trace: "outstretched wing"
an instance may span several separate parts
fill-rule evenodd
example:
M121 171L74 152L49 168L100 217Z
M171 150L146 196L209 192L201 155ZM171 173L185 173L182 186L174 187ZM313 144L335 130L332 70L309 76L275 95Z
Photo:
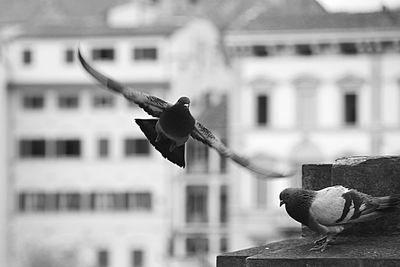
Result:
M80 62L85 70L99 82L103 85L108 89L114 92L121 94L130 101L135 103L143 109L150 115L154 117L159 117L162 112L168 107L173 105L161 99L127 87L120 83L104 75L92 67L83 57L79 48L78 49L78 57Z
M238 164L248 169L265 178L280 178L287 177L293 175L293 173L281 173L269 170L255 164L251 162L248 158L238 155L231 150L226 146L224 145L222 141L215 136L212 132L200 123L197 120L191 135L193 138L211 147L217 151L221 156L226 157L231 159Z

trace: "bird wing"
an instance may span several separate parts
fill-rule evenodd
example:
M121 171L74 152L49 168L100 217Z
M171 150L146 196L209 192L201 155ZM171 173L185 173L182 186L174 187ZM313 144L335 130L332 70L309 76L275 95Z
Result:
M122 84L104 75L92 67L83 57L79 48L78 49L78 57L81 64L86 71L100 83L104 86L111 91L121 94L130 101L135 103L144 110L150 115L154 117L159 117L162 112L169 107L173 105L161 99L154 96L150 95L144 93L125 86Z
M194 127L193 131L191 132L191 136L195 139L205 144L214 149L222 156L231 159L238 164L248 169L265 178L280 178L287 177L293 175L293 173L281 173L269 170L257 165L253 163L247 158L239 155L235 153L231 150L219 139L208 129L203 125L200 122L196 121Z
M319 223L326 226L331 226L347 224L365 221L374 218L378 217L382 214L380 206L382 206L379 202L379 198L375 198L367 194L362 193L354 189L349 189L342 186L335 186L326 188L317 192L317 194L310 208L310 215Z

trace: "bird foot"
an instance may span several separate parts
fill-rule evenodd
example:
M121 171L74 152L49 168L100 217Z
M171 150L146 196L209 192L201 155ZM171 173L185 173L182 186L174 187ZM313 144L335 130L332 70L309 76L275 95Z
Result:
M314 245L317 246L319 246L326 242L327 238L327 236L324 236L320 238L315 241L314 240Z
M334 235L328 235L324 236L319 239L318 239L314 242L314 246L309 250L311 251L320 251L322 252L326 250L329 244L331 244L336 240L336 236Z
M319 251L324 252L327 248L329 244L328 240L325 240L325 242L319 243L314 245L310 250L311 251Z

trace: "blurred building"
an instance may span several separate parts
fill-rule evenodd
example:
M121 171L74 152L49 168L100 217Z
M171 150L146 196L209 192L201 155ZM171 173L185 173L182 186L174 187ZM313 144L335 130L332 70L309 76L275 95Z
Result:
M78 19L70 23L58 6L49 1L44 1L31 23L22 25L22 32L4 45L7 52L7 76L3 75L7 90L3 90L7 104L7 116L2 122L7 125L4 139L8 145L7 160L2 161L7 167L8 187L11 192L11 213L8 219L10 261L12 266L143 266L208 266L226 245L226 227L227 215L225 162L202 145L192 143L188 144L187 173L166 161L149 144L134 122L134 117L148 117L140 108L100 88L81 68L75 56L77 45L81 46L85 56L100 70L132 87L174 102L180 95L189 95L193 100L192 111L206 121L213 121L214 116L207 111L218 106L218 122L225 123L227 103L222 91L228 79L218 48L219 33L210 21L198 19L177 23L145 22L127 27L90 24ZM226 135L226 125L219 125L216 131Z
M349 155L398 155L400 151L400 73L398 67L400 63L400 14L385 9L381 12L365 14L329 14L313 1L302 1L304 6L313 4L315 8L302 8L293 3L298 1L283 1L281 5L277 4L274 8L263 10L256 8L241 15L233 22L225 33L226 46L236 73L239 85L232 95L230 114L233 119L229 133L234 146L243 148L243 152L269 165L278 159L299 163L331 163L337 158ZM278 232L272 225L279 225L282 231L279 236L292 233L290 226L283 223L281 210L278 212L278 192L282 189L283 181L263 181L250 178L250 174L238 169L242 173L239 183L232 182L233 197L231 244L234 250L246 244L250 245L258 241L263 242ZM293 186L301 186L299 170L298 176L289 183ZM244 228L249 230L247 234L240 234Z
M81 46L85 57L99 70L130 86L173 102L180 96L187 95L193 100L192 112L233 149L273 169L289 161L297 164L331 162L336 158L347 155L400 154L400 88L399 83L400 45L399 14L388 10L369 14L329 14L314 0L191 1L151 0L135 1L86 1L80 4L62 0L25 1L25 10L12 4L9 13L2 15L2 22L23 23L17 36L3 43L2 67L0 71L1 97L5 116L0 117L0 136L8 148L0 156L1 176L7 198L0 217L6 226L0 233L6 234L10 266L97 266L101 267L196 266L213 266L216 255L224 251L244 248L292 236L299 227L279 207L278 193L287 186L300 186L300 171L293 177L277 180L263 180L222 158L214 151L195 141L187 143L187 168L182 170L166 161L149 144L132 119L148 117L141 109L100 88L80 67L75 57L77 43Z

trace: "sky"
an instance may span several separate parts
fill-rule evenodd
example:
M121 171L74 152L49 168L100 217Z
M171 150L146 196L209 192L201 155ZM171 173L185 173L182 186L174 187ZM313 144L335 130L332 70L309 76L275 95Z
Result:
M383 4L390 8L400 8L400 0L318 0L324 7L330 11L337 12L347 11L348 12L366 12L380 10Z

